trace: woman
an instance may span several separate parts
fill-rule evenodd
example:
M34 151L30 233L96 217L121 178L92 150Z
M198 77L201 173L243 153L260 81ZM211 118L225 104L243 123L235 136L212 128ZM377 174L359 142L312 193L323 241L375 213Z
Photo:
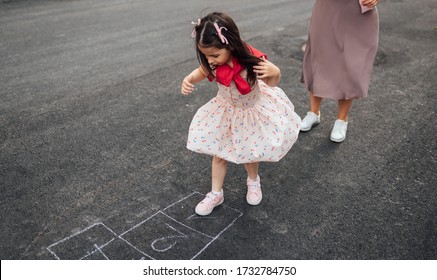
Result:
M378 46L379 20L376 5L379 0L317 0L313 8L310 29L303 62L302 81L310 94L310 110L302 121L301 131L309 131L316 124L320 123L320 108L323 98L338 100L338 108L337 119L334 124L330 137L333 142L342 142L346 137L348 113L354 99L367 97L371 73Z

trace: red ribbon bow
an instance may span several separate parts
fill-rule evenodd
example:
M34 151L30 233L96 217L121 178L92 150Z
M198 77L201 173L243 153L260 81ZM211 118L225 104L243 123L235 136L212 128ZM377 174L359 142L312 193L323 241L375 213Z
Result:
M237 59L232 57L233 68L226 64L221 65L216 68L216 76L215 78L217 82L225 86L229 87L231 82L233 80L239 92L243 95L248 94L252 90L250 86L245 78L241 77L240 73L245 69L241 66ZM265 54L261 52L247 44L247 46L252 54L253 55L259 58L263 57L268 58ZM214 79L210 79L211 82Z

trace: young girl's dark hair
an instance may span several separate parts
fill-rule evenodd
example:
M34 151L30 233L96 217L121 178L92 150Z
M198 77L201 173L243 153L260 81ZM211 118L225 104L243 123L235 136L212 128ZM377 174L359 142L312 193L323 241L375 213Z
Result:
M252 68L262 60L252 55L245 42L241 40L238 28L232 19L227 15L223 13L213 12L202 18L199 23L195 27L195 35L196 51L199 62L204 68L208 70L210 76L214 76L211 68L205 55L199 50L198 46L205 48L214 47L220 49L225 48L231 51L232 56L236 58L240 64L247 70L247 81L252 88L256 81L256 75ZM213 23L217 23L220 28L224 27L221 32L227 38L228 44L222 42Z

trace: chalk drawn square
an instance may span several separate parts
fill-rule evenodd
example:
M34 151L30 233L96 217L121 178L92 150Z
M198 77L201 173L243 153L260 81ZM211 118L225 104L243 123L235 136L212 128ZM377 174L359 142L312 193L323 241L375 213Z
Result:
M164 209L162 212L184 224L191 228L210 236L214 237L218 235L230 226L237 219L243 214L239 211L223 204L215 208L212 213L206 216L200 216L194 213L195 206L205 197L204 195L196 192L183 200Z
M94 251L86 256L80 260L106 260L108 259L104 253L103 252L99 250L96 250Z
M102 223L97 223L85 229L80 232L68 237L61 240L51 245L47 249L58 259L75 260L87 258L90 255L97 250L98 247L102 247L116 239L117 235L111 230Z
M88 227L81 231L54 243L47 248L56 259L75 259L92 260L111 259L116 260L162 259L166 260L175 259L194 259L199 255L239 218L243 215L240 211L230 208L224 204L215 208L211 214L205 217L198 216L194 212L195 205L205 197L201 193L194 192L151 216L119 235L102 223L97 223Z
M184 260L193 258L199 252L211 242L213 238L188 227L182 224L161 212L158 213L149 218L119 237L127 241L130 245L146 255L150 256L154 259L159 259L163 260L176 259Z
M107 244L102 247L97 248L94 252L85 258L84 260L142 260L150 260L151 258L143 253L138 251L124 240L117 237L118 238Z

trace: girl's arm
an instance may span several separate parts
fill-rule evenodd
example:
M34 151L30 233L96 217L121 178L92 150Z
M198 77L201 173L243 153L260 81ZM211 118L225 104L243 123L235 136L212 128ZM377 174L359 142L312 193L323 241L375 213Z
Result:
M194 84L199 82L203 80L207 77L207 73L203 67L199 66L198 68L194 70L187 76L183 79L181 87L181 93L185 95L192 93L194 89L195 89Z
M262 60L259 64L254 66L254 72L258 75L258 79L259 79L263 80L266 84L272 87L274 87L278 85L281 77L280 69L275 65L271 62L265 59L266 58L261 58Z

